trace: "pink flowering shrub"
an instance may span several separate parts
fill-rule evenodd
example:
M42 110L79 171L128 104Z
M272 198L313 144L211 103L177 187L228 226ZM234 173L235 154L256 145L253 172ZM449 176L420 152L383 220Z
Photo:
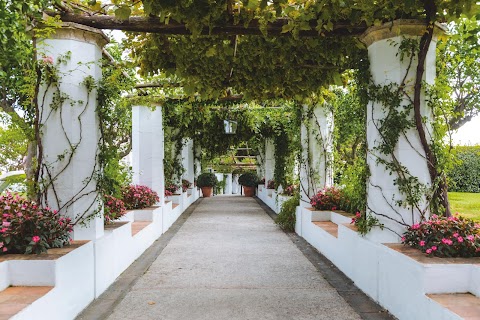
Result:
M105 196L104 197L104 220L105 224L111 223L112 222L122 217L126 213L126 209L123 201L112 196L107 195Z
M178 186L172 183L167 183L165 187L165 190L167 190L173 194L177 192L176 191L180 188Z
M189 181L185 179L182 179L182 191L185 192L192 186L192 183Z
M166 189L164 191L164 195L165 197L169 197L173 195L174 194L170 191Z
M328 187L330 188L325 188L312 197L310 203L315 209L320 210L336 210L340 208L340 206L342 195L340 190L335 187Z
M299 192L299 188L298 185L290 185L286 187L284 191L284 194L288 196L292 196Z
M146 186L134 185L130 185L122 189L122 196L125 206L128 210L137 209L141 209L153 206L156 202L160 201L157 193Z
M273 180L269 180L267 184L267 189L275 189L275 181Z
M429 255L440 257L480 257L480 225L471 220L456 216L447 218L432 215L431 219L409 227L402 238L402 243L420 250Z
M58 212L47 207L42 208L34 202L28 200L19 196L8 193L0 198L0 208L2 215L2 224L0 227L0 253L15 253L28 254L32 253L39 254L46 251L51 248L60 248L71 243L70 235L73 227L70 219L62 216Z

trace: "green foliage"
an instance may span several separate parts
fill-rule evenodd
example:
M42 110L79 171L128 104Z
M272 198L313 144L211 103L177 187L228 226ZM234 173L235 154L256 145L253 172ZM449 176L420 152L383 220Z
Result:
M294 232L295 228L296 218L296 209L300 202L300 193L295 193L292 197L285 201L282 205L281 210L275 220L276 224L277 224L284 230L290 232Z
M360 213L361 212L356 212L355 217L353 218L351 223L352 223L356 226L358 231L362 236L365 235L370 232L373 227L378 227L382 229L383 231L383 224L380 224L379 220L374 216L370 214Z
M204 187L214 187L217 185L218 181L214 173L201 173L197 178L197 186L201 188Z
M462 146L455 147L456 159L456 165L448 172L449 182L449 188L451 191L480 193L480 146L474 146L470 147Z
M24 131L15 123L10 121L2 121L2 117L4 114L0 111L0 171L14 171L23 169L23 159L27 152L27 147L28 141Z
M365 212L366 208L367 195L366 192L366 183L368 175L368 169L364 157L358 157L356 161L351 165L347 166L344 170L339 180L339 185L342 186L342 197L340 207L347 212L354 213L358 211Z
M117 197L121 197L121 188L130 184L131 180L130 168L125 163L120 160L131 152L131 130L132 108L131 101L124 98L125 94L131 91L134 85L134 81L124 75L130 70L125 66L120 64L114 65L107 61L103 61L103 75L102 79L98 85L97 110L100 120L100 128L102 136L99 158L100 165L102 169L100 174L97 178L97 183L99 191L106 195L111 195ZM121 54L121 47L114 43L107 48L112 56L120 60Z
M437 58L437 84L441 86L443 101L442 99L443 108L450 130L456 130L469 121L480 112L480 79L477 72L480 68L479 22L473 18L463 17L455 23L450 24L449 36L444 40L439 42Z
M256 173L251 172L247 172L239 176L238 182L240 185L248 187L256 187L258 184L259 180L257 175L256 174Z

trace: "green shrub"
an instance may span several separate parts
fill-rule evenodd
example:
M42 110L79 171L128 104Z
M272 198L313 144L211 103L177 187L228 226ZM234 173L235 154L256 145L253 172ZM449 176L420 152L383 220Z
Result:
M246 172L248 173L245 173L240 176L238 181L240 185L250 187L255 187L258 185L258 181L259 181L258 177L255 173L251 172Z
M300 202L300 194L296 193L293 197L285 201L282 205L281 210L278 215L275 221L282 229L289 232L293 232L295 230L296 216L296 208Z
M214 173L203 173L199 175L197 179L197 186L201 188L204 187L213 187L217 185L218 181Z
M449 179L449 187L450 191L480 193L480 145L468 147L464 146L455 148L456 154L456 163L450 171L448 175Z

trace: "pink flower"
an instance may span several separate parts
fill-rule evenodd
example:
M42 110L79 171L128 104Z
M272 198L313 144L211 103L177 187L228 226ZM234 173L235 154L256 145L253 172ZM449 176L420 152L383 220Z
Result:
M438 217L438 215L434 214L433 214L431 218L433 219L437 219Z
M458 233L454 233L453 236L454 237L456 238L460 236L459 235Z
M432 250L432 248L431 250L430 248L426 250L427 255L428 254L431 254Z
M418 224L413 224L411 227L412 230L416 230L420 228L420 225Z
M43 62L47 64L53 64L53 57L49 56L44 56L42 59Z
M419 243L419 245L423 247L424 245L425 247L425 241L421 240Z
M403 235L401 238L402 243L403 241L404 243L406 239Z
M7 221L4 221L2 225L5 227L9 227L11 223Z
M475 237L472 235L468 235L466 238L470 241L474 241Z
M461 243L464 241L463 236L462 238L461 236L457 238L457 240L460 244Z
M7 210L11 209L11 207L7 205L3 207L5 208L3 209Z
M5 252L9 249L5 248L7 247L3 247L2 251Z
M23 215L21 212L17 212L17 215L18 217L22 217Z
M433 246L431 247L432 251L436 251L437 250L437 246Z
M5 228L1 228L3 229L0 229L0 233L4 233L9 229Z
M40 237L38 236L33 236L32 239L33 242L38 243L40 241Z
M359 218L361 217L361 213L360 212L356 212L356 217Z
M440 241L443 243L448 245L452 245L453 243L453 241L449 239L444 238Z

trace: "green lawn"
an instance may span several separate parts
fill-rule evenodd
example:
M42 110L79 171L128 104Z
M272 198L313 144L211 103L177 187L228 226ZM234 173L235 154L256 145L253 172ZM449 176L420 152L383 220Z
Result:
M473 219L473 220L480 221L480 193L469 193L453 192L449 192L449 199L452 211L453 213L458 212L462 216Z

